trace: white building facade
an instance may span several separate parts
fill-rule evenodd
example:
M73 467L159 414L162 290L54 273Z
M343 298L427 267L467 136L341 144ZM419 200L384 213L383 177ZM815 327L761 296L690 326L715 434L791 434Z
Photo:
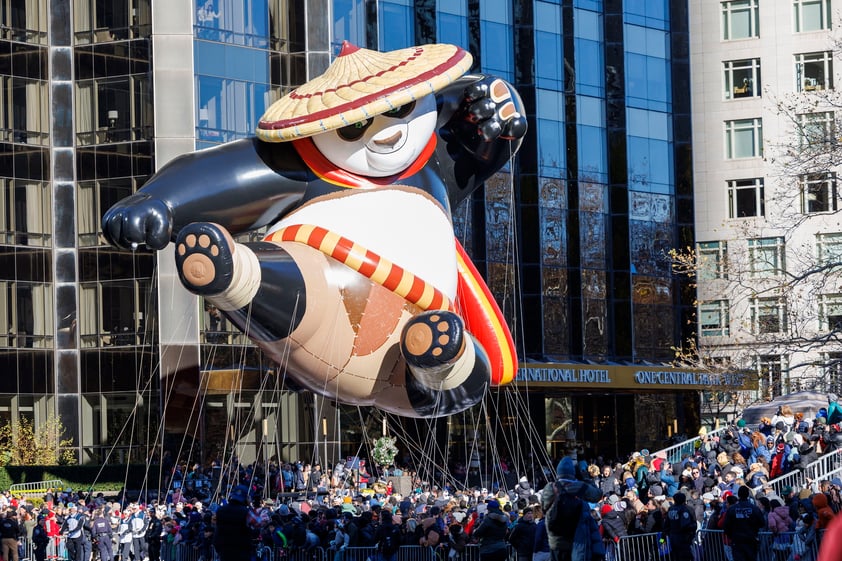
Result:
M758 388L748 399L767 399L805 389L839 393L842 380L842 246L842 224L837 181L842 155L839 126L842 79L838 38L842 0L694 0L690 2L691 51L697 281L699 343L702 355L713 362L757 374Z

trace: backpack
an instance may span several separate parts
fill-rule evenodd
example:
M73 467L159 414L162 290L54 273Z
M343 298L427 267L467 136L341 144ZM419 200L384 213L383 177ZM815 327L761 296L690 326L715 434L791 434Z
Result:
M582 500L578 497L569 493L560 493L556 498L547 513L546 518L546 525L547 531L568 541L572 541L575 530L579 523L582 513Z
M379 544L380 551L385 555L391 555L397 552L401 544L400 531L399 527L393 525L387 534L382 539Z

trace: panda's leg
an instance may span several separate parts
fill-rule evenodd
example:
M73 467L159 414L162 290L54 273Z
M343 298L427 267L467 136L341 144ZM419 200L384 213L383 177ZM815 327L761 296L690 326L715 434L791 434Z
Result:
M298 266L289 254L276 244L264 242L243 244L235 242L226 229L214 223L192 223L183 228L178 235L175 254L178 273L183 285L191 292L204 296L222 311L241 330L256 341L277 341L289 335L299 323L305 312L306 301L304 280Z
M454 312L440 310L424 312L410 319L402 331L401 350L408 367L406 379L407 393L411 404L420 416L440 416L462 411L480 402L490 384L490 364L484 350L465 329L463 319Z

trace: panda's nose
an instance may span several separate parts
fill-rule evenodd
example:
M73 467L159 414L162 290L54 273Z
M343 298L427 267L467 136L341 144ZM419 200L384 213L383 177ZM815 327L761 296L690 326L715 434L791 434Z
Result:
M390 147L394 146L401 140L402 136L402 132L399 130L387 138L379 139L373 139L374 145L381 146Z

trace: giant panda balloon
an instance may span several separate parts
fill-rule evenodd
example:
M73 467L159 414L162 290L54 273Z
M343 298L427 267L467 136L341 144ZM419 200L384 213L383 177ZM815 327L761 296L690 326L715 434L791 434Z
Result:
M522 103L514 88L499 78L465 74L473 63L469 53L453 45L433 44L382 53L346 44L326 72L276 101L260 120L257 136L179 157L166 165L135 194L114 205L103 217L103 234L116 247L161 249L174 240L178 275L186 288L210 301L280 365L300 386L345 403L371 405L402 416L425 417L453 414L478 403L489 386L513 380L517 363L510 333L484 283L454 237L450 210L504 165L516 151L527 128ZM233 235L268 226L264 242L234 243Z

